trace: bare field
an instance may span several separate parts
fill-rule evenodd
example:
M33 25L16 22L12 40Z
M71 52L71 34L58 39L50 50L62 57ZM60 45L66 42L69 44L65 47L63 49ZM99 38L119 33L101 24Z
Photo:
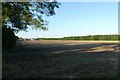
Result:
M117 78L118 76L118 55L119 57L118 50L118 41L70 41L52 40L43 40L37 41L33 40L35 41L24 41L17 45L17 46L15 49L8 52L3 52L3 77L6 78Z
M24 43L35 44L69 44L74 43L72 44L79 43L79 44L86 43L84 44L89 43L118 43L118 41L89 41L75 40L35 40L31 41L24 41Z

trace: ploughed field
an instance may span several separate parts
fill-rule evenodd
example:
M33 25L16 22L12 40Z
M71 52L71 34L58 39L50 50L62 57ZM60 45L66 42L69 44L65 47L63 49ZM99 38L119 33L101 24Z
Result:
M20 43L18 43L16 48L12 50L8 51L4 51L2 55L3 61L3 65L2 63L3 69L2 74L3 72L3 78L117 78L119 72L118 71L119 66L118 65L118 55L119 57L118 48L118 42L116 41L78 41L62 40L40 40L36 41L35 40L31 41L24 41Z

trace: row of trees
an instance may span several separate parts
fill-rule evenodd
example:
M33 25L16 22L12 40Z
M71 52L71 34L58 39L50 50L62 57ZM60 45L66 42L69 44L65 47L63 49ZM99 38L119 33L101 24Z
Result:
M120 35L114 34L116 35L95 35L81 36L73 36L69 37L57 38L37 38L34 40L112 40L113 41L120 40Z

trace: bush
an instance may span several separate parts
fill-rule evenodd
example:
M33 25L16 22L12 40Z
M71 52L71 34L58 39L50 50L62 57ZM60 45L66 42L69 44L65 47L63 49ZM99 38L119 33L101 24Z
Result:
M13 30L9 28L8 28L5 26L3 26L2 29L2 48L5 49L9 49L14 48L17 42L17 40Z

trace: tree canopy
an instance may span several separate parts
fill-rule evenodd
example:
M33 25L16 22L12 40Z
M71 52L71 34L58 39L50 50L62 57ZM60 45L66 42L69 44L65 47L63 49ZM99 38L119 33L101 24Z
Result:
M55 8L59 8L60 3L56 2L2 2L2 25L7 27L8 28L13 29L15 31L26 30L28 25L32 27L33 28L45 30L47 29L46 24L47 26L47 21L42 18L42 16L43 14L47 16L51 16L55 14Z
M60 3L55 1L53 2L45 2L44 0L40 2L30 2L32 1L28 2L2 2L2 44L3 48L7 48L8 49L14 47L16 44L16 40L17 40L15 35L14 32L16 32L16 33L22 30L25 31L28 27L29 26L34 29L45 30L47 30L47 26L48 22L45 20L44 20L42 16L44 15L49 16L55 15L55 8L59 8Z

